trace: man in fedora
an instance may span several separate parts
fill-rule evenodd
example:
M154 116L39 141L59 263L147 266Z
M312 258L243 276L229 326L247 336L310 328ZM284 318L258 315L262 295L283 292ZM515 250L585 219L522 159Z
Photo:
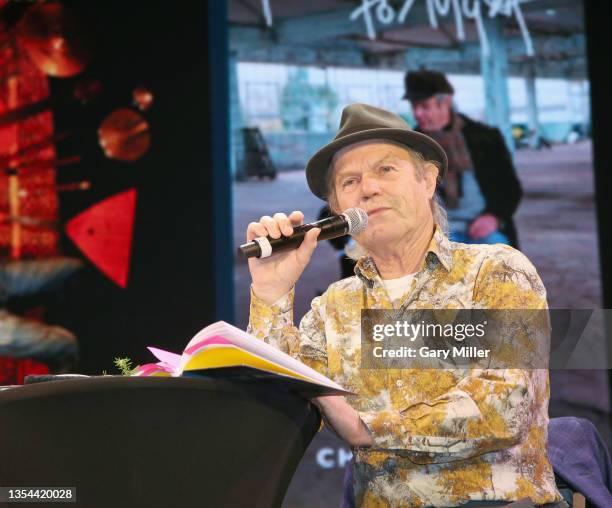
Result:
M515 226L512 218L521 200L522 190L513 165L512 159L499 130L476 121L454 110L453 105L454 89L444 74L435 70L408 71L405 76L405 94L403 98L410 101L417 124L417 130L430 136L443 147L449 159L448 169L439 189L444 201L448 214L451 238L456 241L468 243L507 243L518 248L518 240Z
M315 195L326 200L335 214L356 206L368 212L368 228L353 237L357 243L355 275L330 285L326 292L312 301L312 307L297 328L293 322L294 289L315 248L319 229L309 231L299 249L266 258L248 260L252 279L249 332L289 354L344 386L356 395L314 398L327 424L353 448L355 497L358 506L481 506L483 502L504 505L529 497L529 506L560 502L553 472L546 455L548 391L548 371L540 369L375 369L362 367L361 309L547 309L545 290L535 269L523 254L506 245L470 245L449 241L444 232L444 211L435 199L436 186L447 168L447 158L440 145L426 135L413 131L401 118L385 110L362 104L352 104L344 109L337 137L311 157L306 169L308 185ZM247 226L247 242L257 237L289 235L304 220L301 211L263 217ZM543 345L547 338L525 322L521 336L511 336L528 352Z

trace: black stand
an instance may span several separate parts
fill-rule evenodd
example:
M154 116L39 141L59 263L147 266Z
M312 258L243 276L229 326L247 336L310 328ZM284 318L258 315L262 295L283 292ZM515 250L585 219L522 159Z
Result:
M76 487L77 503L64 506L103 507L263 507L280 506L295 469L319 426L320 415L308 401L290 392L272 388L264 382L195 378L134 378L104 377L41 383L0 391L0 485L4 487Z

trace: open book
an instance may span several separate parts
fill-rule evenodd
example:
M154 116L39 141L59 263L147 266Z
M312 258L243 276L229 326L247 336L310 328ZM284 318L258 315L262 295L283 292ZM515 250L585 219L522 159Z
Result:
M282 384L306 396L341 394L349 394L342 387L316 371L272 346L225 322L219 321L203 329L194 336L180 355L152 347L148 348L159 361L155 363L139 366L134 373L135 376L203 376L221 378L239 378L260 379Z

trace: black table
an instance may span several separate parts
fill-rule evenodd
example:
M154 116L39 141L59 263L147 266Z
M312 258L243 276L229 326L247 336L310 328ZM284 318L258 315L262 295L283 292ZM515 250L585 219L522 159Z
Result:
M93 378L45 382L0 391L0 485L19 487L76 487L77 503L52 506L115 507L261 507L280 506L296 467L321 423L318 412L307 400L277 386L257 381L196 378L143 378L106 376Z

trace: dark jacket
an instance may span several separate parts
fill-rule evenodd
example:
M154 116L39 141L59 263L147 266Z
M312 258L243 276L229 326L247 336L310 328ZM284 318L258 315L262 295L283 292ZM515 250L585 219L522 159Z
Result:
M518 238L514 223L512 218L521 200L523 192L515 170L510 152L499 129L475 121L464 115L460 115L464 121L464 127L462 131L471 156L474 167L475 175L486 203L486 206L482 213L489 213L497 217L500 221L500 231L507 236L512 246L518 248Z

